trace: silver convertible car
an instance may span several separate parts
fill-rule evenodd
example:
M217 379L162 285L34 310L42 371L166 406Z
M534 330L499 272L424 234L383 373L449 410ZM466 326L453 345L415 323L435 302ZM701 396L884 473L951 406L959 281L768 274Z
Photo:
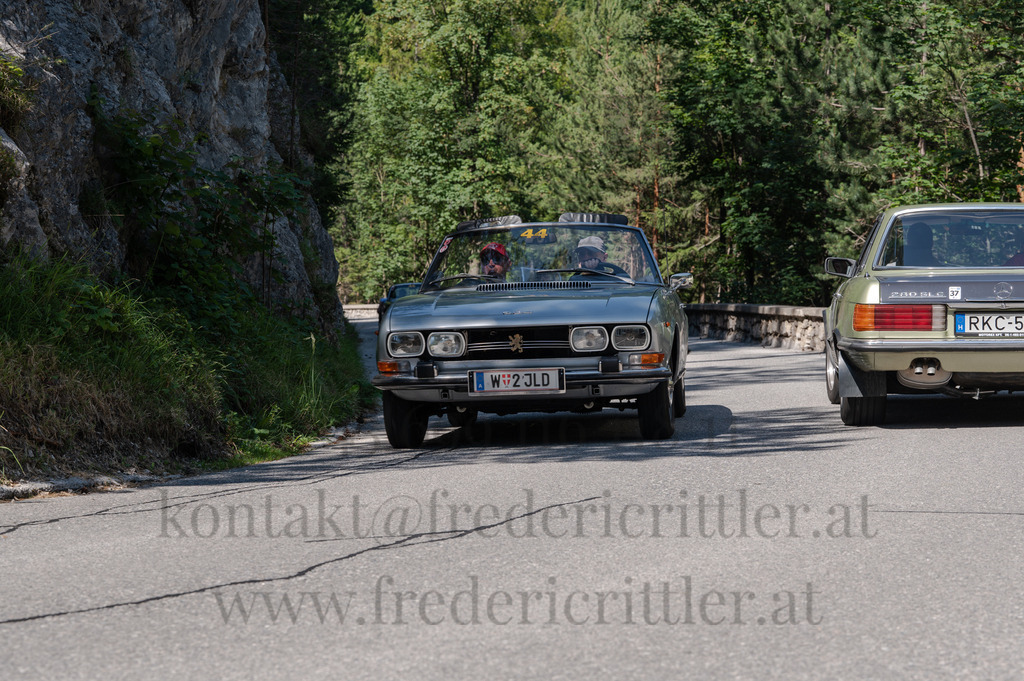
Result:
M555 222L523 222L516 216L463 222L441 241L418 293L395 300L381 320L378 335L376 387L383 390L384 421L389 442L396 448L421 446L430 416L446 415L452 426L472 424L479 412L499 414L566 411L593 412L606 408L637 408L641 436L650 439L668 438L674 433L674 419L685 412L684 374L687 349L687 321L678 290L693 283L690 273L676 274L664 282L642 229L630 226L624 216L592 213L565 213Z
M961 397L980 398L1002 390L1024 390L1024 205L1017 203L968 203L912 206L888 209L877 219L859 259L827 258L825 272L844 277L825 313L827 394L831 402L840 404L840 415L846 425L871 425L884 422L887 394L932 392Z

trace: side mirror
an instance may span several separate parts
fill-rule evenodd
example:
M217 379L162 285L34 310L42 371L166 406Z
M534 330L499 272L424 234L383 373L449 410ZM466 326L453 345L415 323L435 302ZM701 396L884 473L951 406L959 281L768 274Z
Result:
M826 257L824 265L824 271L828 274L849 278L853 276L856 261L850 258L832 257Z
M693 274L688 272L686 273L678 273L670 275L670 290L674 291L685 288L690 288L693 284Z

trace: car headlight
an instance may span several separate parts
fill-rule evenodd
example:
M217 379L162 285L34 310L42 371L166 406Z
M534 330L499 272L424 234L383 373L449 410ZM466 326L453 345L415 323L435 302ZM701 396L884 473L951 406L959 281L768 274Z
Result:
M397 332L389 334L387 343L388 353L393 357L408 357L422 355L424 348L424 339L421 333L417 332Z
M602 327L577 327L572 329L570 339L571 346L574 351L581 352L594 352L604 350L608 344L608 338L607 331Z
M427 341L427 347L431 356L447 358L458 357L464 354L466 346L465 338L460 332L434 332L429 335Z
M634 350L642 350L648 347L650 340L650 334L647 327L643 325L626 325L614 327L612 334L612 344L615 349L623 351Z

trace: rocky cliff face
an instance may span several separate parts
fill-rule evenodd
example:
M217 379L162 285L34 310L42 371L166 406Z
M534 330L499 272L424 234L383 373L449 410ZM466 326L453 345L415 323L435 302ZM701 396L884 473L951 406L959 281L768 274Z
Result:
M0 20L0 50L18 60L34 90L31 109L16 130L0 130L0 145L15 162L15 175L0 194L0 248L19 244L49 257L65 253L86 259L96 271L122 270L129 253L112 220L83 215L82 190L100 182L101 172L86 102L93 87L110 110L123 107L183 121L187 133L202 140L197 148L200 163L208 169L221 168L234 157L256 172L288 155L292 165L309 162L294 146L298 136L287 110L291 95L268 46L258 0L4 0ZM335 292L337 269L332 243L311 200L300 222L281 219L272 227L277 239L272 266L278 275L270 293L277 303L307 312L329 330L341 321L341 310ZM246 264L251 284L265 279L258 259Z

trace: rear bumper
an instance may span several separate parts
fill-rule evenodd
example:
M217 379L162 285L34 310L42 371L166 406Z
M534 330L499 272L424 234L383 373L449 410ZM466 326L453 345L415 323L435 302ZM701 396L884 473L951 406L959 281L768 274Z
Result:
M907 339L860 339L843 337L838 340L836 346L851 364L864 371L897 371L909 368L914 360L924 358L937 359L945 370L952 372L1005 372L1024 366L1024 339L990 339L986 338L932 339L921 340Z

